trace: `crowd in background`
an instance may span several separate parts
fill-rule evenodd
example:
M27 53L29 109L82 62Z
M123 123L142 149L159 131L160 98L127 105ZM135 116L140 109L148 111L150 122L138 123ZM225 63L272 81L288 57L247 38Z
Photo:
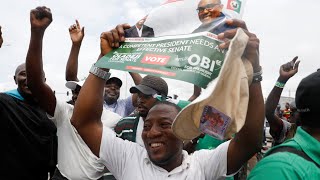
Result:
M201 94L201 88L196 85L189 99L178 100L168 96L169 86L163 78L150 75L142 76L138 73L128 72L136 85L127 89L131 95L123 99L119 98L123 81L116 76L110 77L109 69L92 66L86 80L78 81L78 58L85 32L78 21L68 28L72 44L69 57L66 63L65 85L72 91L72 98L67 102L57 99L54 92L46 82L43 64L47 61L42 58L43 39L46 29L51 25L53 15L48 7L42 6L30 11L31 36L26 61L17 67L14 73L14 80L18 89L0 93L0 103L1 135L4 145L1 149L4 158L1 162L1 179L113 179L263 179L320 179L320 123L317 114L320 104L320 71L313 72L302 80L297 88L295 101L287 102L282 109L279 102L284 85L298 72L300 62L297 57L279 67L279 76L265 103L261 92L262 71L259 56L259 38L247 29L245 22L238 20L228 20L219 28L215 27L215 32L221 40L232 39L235 35L237 28L242 28L249 38L247 45L242 57L248 59L252 66L254 76L249 88L249 101L245 124L242 129L231 138L223 141L204 134L190 141L183 141L176 137L171 128L174 120L180 111ZM137 30L135 37L142 35L143 21L133 26L122 24L101 34L99 59L113 49L118 47L131 32ZM204 23L201 28L212 22L207 16L213 16L219 5L219 0L201 0L198 9L199 19ZM270 125L270 133L273 139L272 148L264 154L262 151L265 117ZM218 47L222 49L228 49L229 40ZM0 25L0 49L3 41Z

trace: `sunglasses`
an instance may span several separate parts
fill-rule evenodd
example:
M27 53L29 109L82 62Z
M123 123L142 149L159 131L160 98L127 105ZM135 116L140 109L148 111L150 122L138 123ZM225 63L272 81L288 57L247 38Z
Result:
M213 10L214 7L218 5L220 5L220 3L211 3L213 4L208 4L204 6L198 7L196 10L199 12L197 13L201 13L205 10L210 10L208 11Z

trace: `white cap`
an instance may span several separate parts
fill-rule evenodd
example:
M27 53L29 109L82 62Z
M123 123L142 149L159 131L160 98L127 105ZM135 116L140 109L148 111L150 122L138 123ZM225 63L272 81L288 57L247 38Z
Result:
M86 80L84 80L80 81L76 82L78 81L67 81L65 85L66 87L72 90L75 90L77 85L81 87L82 87L85 81Z

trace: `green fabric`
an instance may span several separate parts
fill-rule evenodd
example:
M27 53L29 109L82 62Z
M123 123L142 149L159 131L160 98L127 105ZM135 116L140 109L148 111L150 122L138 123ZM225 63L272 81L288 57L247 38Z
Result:
M266 157L260 161L250 174L249 179L256 179L260 180L269 179L288 179L292 180L297 179L320 180L320 169L313 163L304 159L304 158L292 153L286 152L280 152L267 156L271 151L271 150L266 153ZM315 139L300 127L299 127L294 138L287 141L280 145L273 148L274 149L283 146L289 146L303 151L320 166L320 142Z
M181 100L180 99L176 105L180 107L181 108L183 108L190 104L190 101Z
M196 146L196 150L205 149L214 149L224 142L225 141L219 140L208 135L206 135L202 138L200 138Z
M224 142L226 141L219 140L208 135L206 135L202 138L199 138L198 142L196 146L196 150L207 149L214 149ZM227 177L226 180L232 180L235 178L231 177Z

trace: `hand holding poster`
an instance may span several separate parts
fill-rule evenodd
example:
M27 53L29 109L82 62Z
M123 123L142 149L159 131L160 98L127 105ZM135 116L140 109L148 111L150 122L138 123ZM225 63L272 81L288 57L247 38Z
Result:
M208 83L218 76L224 61L225 51L218 48L218 45L222 42L217 39L215 34L218 34L226 30L235 28L225 22L226 19L235 18L240 18L243 12L243 6L245 1L233 0L168 0L160 6L154 9L130 28L125 30L125 36L131 38L126 38L125 42L117 49L115 49L102 58L96 65L100 67L147 74L180 80L192 83L206 89Z
M189 108L189 112L185 111L190 107L194 106L196 102L190 105L181 112L175 121L181 119L186 122L192 122L195 127L195 133L185 133L192 126L186 126L186 128L182 128L184 123L174 127L175 134L182 139L187 139L196 135L202 131L218 138L223 139L230 136L230 134L240 130L244 123L245 113L240 113L239 123L235 123L235 115L236 107L233 111L229 103L234 103L248 104L248 100L247 96L241 99L237 97L234 102L230 101L226 102L226 106L220 106L211 102L217 99L216 103L223 103L223 97L228 95L226 93L247 94L247 89L243 87L243 82L248 83L248 78L244 73L246 70L240 59L243 52L233 53L240 60L238 66L231 66L238 69L237 74L233 73L234 81L228 88L225 93L214 93L215 88L212 85L216 78L220 75L225 63L226 52L217 47L222 42L217 39L216 34L236 28L226 23L226 20L232 18L240 18L242 14L245 0L227 0L223 1L217 0L169 0L157 8L156 8L130 28L125 30L126 39L125 42L121 43L119 48L114 49L97 62L96 66L100 67L147 74L180 80L192 83L201 87L206 88L210 84L210 91L207 95L206 100L200 102L200 105L195 105L199 108ZM241 38L235 42L243 42L240 49L244 50L246 41L245 38ZM220 82L219 89L222 92L225 84ZM177 135L180 134L189 134L189 137L184 137ZM224 77L223 83L230 74L224 72L221 74L229 74ZM230 73L235 69L226 68ZM203 122L200 127L199 123L201 119ZM216 98L218 94L222 97ZM231 58L236 58L232 54ZM229 91L234 90L238 92Z

